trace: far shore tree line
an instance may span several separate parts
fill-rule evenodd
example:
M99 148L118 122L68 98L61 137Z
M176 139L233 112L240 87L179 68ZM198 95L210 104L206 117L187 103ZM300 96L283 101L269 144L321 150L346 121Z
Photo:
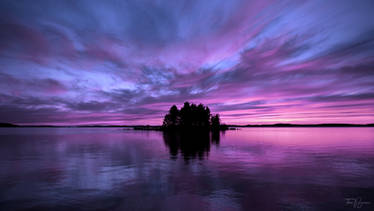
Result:
M202 104L197 105L189 102L185 102L182 108L179 110L175 104L170 108L169 113L165 115L163 122L162 128L167 130L182 129L198 129L211 130L215 131L228 129L226 125L221 125L219 114L211 115L209 107L205 106Z

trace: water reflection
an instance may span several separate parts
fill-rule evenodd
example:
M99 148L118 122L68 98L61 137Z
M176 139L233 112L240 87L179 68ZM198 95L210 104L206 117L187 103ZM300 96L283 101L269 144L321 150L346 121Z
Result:
M363 206L360 210L374 210L374 128L245 128L238 130L226 131L226 134L196 133L164 133L157 131L126 131L119 128L0 128L0 210L353 210L352 204L346 204L346 198L359 198L372 204Z
M211 147L211 143L218 146L220 141L220 133L217 131L213 132L205 131L163 131L163 139L165 144L169 150L171 159L177 159L179 152L183 156L184 160L189 161L187 160L198 158L196 159L202 160L209 155L210 147Z

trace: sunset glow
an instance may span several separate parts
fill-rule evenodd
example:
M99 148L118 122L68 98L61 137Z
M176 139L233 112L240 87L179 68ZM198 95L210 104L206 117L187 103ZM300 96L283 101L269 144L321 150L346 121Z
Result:
M31 125L47 124L64 125L101 124L105 125L140 124L161 125L163 117L173 103L180 107L186 101L205 104L215 113L219 113L223 122L228 124L317 123L374 123L374 4L373 0L348 1L344 0L280 1L257 0L253 1L238 0L222 1L92 1L12 1L2 0L0 4L0 122Z

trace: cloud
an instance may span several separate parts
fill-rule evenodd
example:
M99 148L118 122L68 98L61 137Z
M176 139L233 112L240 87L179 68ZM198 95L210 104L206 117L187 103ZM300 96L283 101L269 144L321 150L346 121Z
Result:
M49 78L37 79L20 79L5 73L0 73L0 84L1 92L13 93L14 94L39 93L43 95L57 95L62 94L68 91L68 87L61 82L57 80Z
M314 123L334 121L363 123L373 122L374 112L369 105L373 102L374 82L373 40L374 24L366 21L373 18L371 1L356 2L353 9L347 10L351 4L344 1L332 1L328 3L321 1L219 1L187 1L123 1L91 1L63 2L37 1L31 3L27 1L0 1L0 107L0 121L30 124L80 124L84 123L131 124L160 124L164 114L172 104L180 105L185 101L207 104L215 112L219 112L224 122L245 124L249 122L259 123L276 122L293 122Z

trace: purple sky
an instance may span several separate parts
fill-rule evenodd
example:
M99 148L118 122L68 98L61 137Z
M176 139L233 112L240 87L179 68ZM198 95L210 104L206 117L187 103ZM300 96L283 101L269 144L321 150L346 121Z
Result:
M245 124L288 122L293 123L374 123L374 0L348 1L344 0L278 1L255 0L163 1L138 0L124 1L67 1L16 1L1 0L0 5L0 122L26 124L161 124L163 116L173 103L180 107L184 101L207 104L214 113L220 113L224 123Z

